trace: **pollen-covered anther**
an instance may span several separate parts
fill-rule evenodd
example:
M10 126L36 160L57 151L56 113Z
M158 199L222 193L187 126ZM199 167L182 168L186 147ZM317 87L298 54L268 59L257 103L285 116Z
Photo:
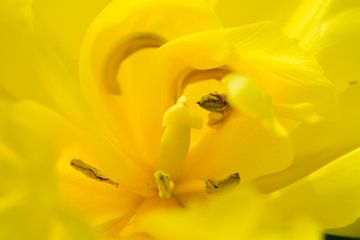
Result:
M197 103L200 107L208 111L209 111L208 120L207 125L212 128L215 128L219 126L226 118L230 111L230 108L228 103L226 100L226 95L215 92L206 95L202 97L201 98Z
M101 173L99 170L92 166L79 159L73 159L70 163L71 166L75 169L81 172L88 177L98 181L104 182L108 183L117 187L119 187L119 183L115 182Z
M171 193L174 187L174 184L170 177L170 175L162 171L159 170L154 173L154 175L155 181L157 185L159 197L163 199L167 199L171 197Z
M225 190L235 186L239 184L240 182L240 174L238 173L234 173L225 178L220 180L212 179L208 179L205 183L206 187L206 191L208 194L212 194L221 192Z
M225 94L221 94L216 92L214 92L201 97L200 101L197 102L198 105L204 109L209 111L212 112L224 112L228 107L228 103L227 103Z

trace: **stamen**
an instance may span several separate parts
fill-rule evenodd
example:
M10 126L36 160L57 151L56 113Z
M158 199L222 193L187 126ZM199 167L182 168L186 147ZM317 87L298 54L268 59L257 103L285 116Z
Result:
M158 188L158 193L159 197L163 199L167 199L171 197L171 191L172 191L174 187L174 183L171 181L170 176L169 174L164 173L164 172L159 170L154 173L154 177Z
M208 116L208 120L207 125L212 128L217 128L226 118L229 115L231 107L230 109L228 102L226 100L226 95L215 92L214 93L210 93L202 97L201 98L197 103L200 107L210 112Z
M226 100L226 98L225 94L221 94L216 92L214 92L201 97L200 101L197 102L198 105L204 109L205 109L211 112L224 112L227 108L229 106Z
M234 186L238 185L240 182L240 174L238 173L234 173L225 178L221 180L209 179L205 182L206 186L206 191L208 194L212 194L217 193Z
M95 180L108 183L113 185L117 187L119 187L119 184L113 181L107 177L101 174L101 173L99 170L92 166L79 159L73 159L70 163L71 166L75 169L81 172L88 177L89 177Z
M116 46L111 50L107 58L104 63L104 66L102 72L103 76L102 77L103 85L107 91L112 94L120 94L121 90L117 78L118 70L122 62L131 55L138 51L142 49L149 48L157 48L163 45L167 41L160 36L153 33L143 32L145 33L137 33L128 37L122 41Z

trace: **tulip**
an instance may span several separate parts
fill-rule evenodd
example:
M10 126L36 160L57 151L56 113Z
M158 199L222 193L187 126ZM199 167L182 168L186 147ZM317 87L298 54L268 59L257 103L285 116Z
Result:
M0 97L1 117L0 152L1 176L0 195L2 199L0 236L6 239L175 239L320 239L325 232L356 236L356 222L360 216L359 163L360 122L357 44L360 13L355 2L342 4L337 1L280 1L270 6L266 1L141 0L131 1L56 2L36 1L1 2L1 68Z

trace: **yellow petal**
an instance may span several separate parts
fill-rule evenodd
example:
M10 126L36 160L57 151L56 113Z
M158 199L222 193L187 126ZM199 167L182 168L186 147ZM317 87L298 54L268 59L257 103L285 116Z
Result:
M317 113L315 109L313 104L309 103L300 103L295 105L279 104L275 105L275 111L277 115L291 119L303 121L302 122L314 123L318 122L322 119L321 118Z
M16 192L20 188L19 185L24 181L23 176L19 173L23 167L23 159L15 152L11 148L11 146L8 146L4 141L0 140L0 191L3 195L7 195L7 194ZM2 202L0 206L3 207L4 203Z
M10 192L1 190L0 231L0 238L5 239L49 239L53 226L53 222L66 212L61 210L61 205L57 199L55 179L53 173L53 168L56 160L59 156L62 148L71 142L68 137L74 135L66 121L52 111L42 106L32 102L11 102L5 103L1 102L0 121L1 156L0 160L2 167L4 162L11 165L13 174L1 175L1 182L3 177L7 177L8 188L12 188ZM3 207L4 199L12 200L12 203L8 203L7 209ZM77 224L79 233L84 229ZM19 224L24 224L24 225L19 232Z
M57 239L55 240L66 239L93 240L98 239L95 231L82 219L57 202L54 202L54 206L47 206L42 203L41 199L34 199L31 201L24 201L19 205L6 211L1 211L0 216L0 237L3 239L12 239L16 240L27 239ZM21 228L21 232L19 229L19 224L25 224Z
M47 239L56 240L70 239L89 240L96 240L100 239L99 236L98 230L93 228L87 221L84 221L84 219L65 208L61 207L62 208L58 208L58 212L62 212L56 220L52 222L52 227L50 235Z
M282 170L289 166L292 161L292 148L290 142L285 138L279 137L266 130L255 120L242 116L231 116L221 128L215 130L213 129L208 132L199 143L192 148L184 165L180 178L184 180L189 179L202 179L217 178L221 179L231 174L236 172L240 173L241 181L249 181L257 177Z
M293 131L290 137L294 145L295 155L294 163L287 169L281 172L264 177L256 180L256 184L266 191L272 191L289 184L301 178L314 171L325 164L330 162L360 145L360 129L359 125L360 119L360 110L358 106L360 99L360 86L355 86L342 93L339 97L340 107L342 114L340 118L336 121L324 121L313 124L303 124Z
M79 121L83 116L85 109L81 96L78 84L74 78L54 54L41 44L32 31L29 6L25 1L17 1L18 4L10 3L12 1L7 1L7 3L1 3L0 10L5 12L1 14L0 21L0 34L2 37L0 41L0 50L2 53L0 59L0 91L4 97L11 100L22 99L29 99L37 101L56 110L66 115L73 120Z
M99 12L108 4L113 0L78 1L75 2L67 0L63 1L59 0L51 1L51 2L44 0L37 0L32 2L32 12L33 22L36 34L51 48L73 74L77 75L77 69L80 52L80 48L87 29L90 24Z
M323 67L328 77L335 85L339 93L350 87L359 83L360 81L360 71L358 67L360 64L360 47L358 47L358 43L360 40L360 34L358 30L360 27L360 9L345 11L326 21L316 25L308 37L304 38L301 43L307 50L316 52L320 63Z
M288 36L298 38L307 33L305 32L320 19L323 18L332 1L330 0L316 0L314 1L310 0L306 0L301 2L301 3L296 10L295 14L292 17L286 26L285 25L284 31Z
M72 134L72 129L68 123L59 115L47 108L33 102L22 101L8 104L2 104L0 113L1 117L0 125L1 129L1 138L6 145L13 151L27 161L32 161L34 168L39 167L34 163L42 164L45 166L52 166L56 160L57 156L61 152L61 148L71 143L69 136ZM49 141L49 139L53 139L55 141Z
M358 176L360 170L359 166L360 150L359 148L335 160L327 165L304 178L292 185L273 193L279 208L283 210L286 215L297 213L307 215L313 217L324 228L337 228L349 225L358 219L360 215L360 192L358 191L360 184Z
M245 72L247 76L259 82L271 96L274 103L286 103L297 104L307 102L314 104L316 110L321 116L330 117L336 115L336 100L334 96L334 89L331 82L326 78L322 69L316 59L310 54L304 52L298 47L296 42L283 36L278 30L276 25L269 23L260 23L244 27L241 32L233 36L235 38L243 38L237 42L236 49L240 56L244 58L231 66L240 72Z
M227 239L231 236L235 236L238 238L246 238L250 230L259 222L258 218L263 208L264 204L263 199L254 196L246 191L238 191L230 195L223 196L214 199L206 204L193 204L184 209L169 211L158 211L154 214L150 214L143 219L142 227L149 233L160 239L218 239ZM242 220L247 219L246 222Z
M19 3L19 7L13 4L2 2L0 6L1 11L0 24L0 34L2 37L0 41L0 50L2 53L0 59L0 74L1 80L0 84L2 89L11 94L16 98L27 98L39 100L49 105L54 105L54 103L51 99L43 84L41 84L42 79L39 71L39 67L34 68L39 62L39 48L35 48L35 40L30 30L30 11L26 3Z
M1 222L0 233L0 237L4 239L13 239L17 240L29 238L30 239L47 239L49 235L52 223L53 215L48 212L45 215L44 210L50 210L46 206L42 206L38 204L34 204L34 202L27 203L20 205L13 209L1 213L0 224ZM19 232L19 223L24 224L24 227ZM43 208L43 211L39 210Z
M295 12L285 27L284 31L288 36L293 37L300 39L305 37L306 38L311 35L313 30L320 24L324 21L333 17L341 12L360 7L359 1L355 0L341 1L343 0L303 0L299 5Z
M139 229L144 230L157 239L168 239L172 240L189 239L272 239L277 240L284 239L307 239L316 240L321 239L317 226L311 221L307 219L303 220L298 219L286 222L281 222L281 217L278 212L272 210L265 199L255 195L253 192L246 189L238 189L228 193L211 199L207 203L196 204L194 203L184 209L169 211L159 211L146 215L141 219Z
M250 116L259 119L259 120L265 128L282 137L287 137L287 132L281 125L278 121L273 110L270 96L259 86L252 80L245 77L240 76L236 75L229 75L223 79L223 80L227 87L226 95L229 102L230 106L237 110Z
M270 20L279 22L284 23L288 20L296 9L300 1L299 0L289 1L283 0L277 1L257 0L253 1L249 0L213 0L209 2L219 17L225 27L239 26L256 22Z

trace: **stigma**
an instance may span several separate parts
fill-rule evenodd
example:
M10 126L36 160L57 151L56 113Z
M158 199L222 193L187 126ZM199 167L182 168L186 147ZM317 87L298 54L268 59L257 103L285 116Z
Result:
M155 181L157 185L158 190L158 194L160 198L164 199L168 199L171 197L171 193L174 188L174 184L172 180L170 179L170 175L160 170L159 170L154 173L154 175Z

